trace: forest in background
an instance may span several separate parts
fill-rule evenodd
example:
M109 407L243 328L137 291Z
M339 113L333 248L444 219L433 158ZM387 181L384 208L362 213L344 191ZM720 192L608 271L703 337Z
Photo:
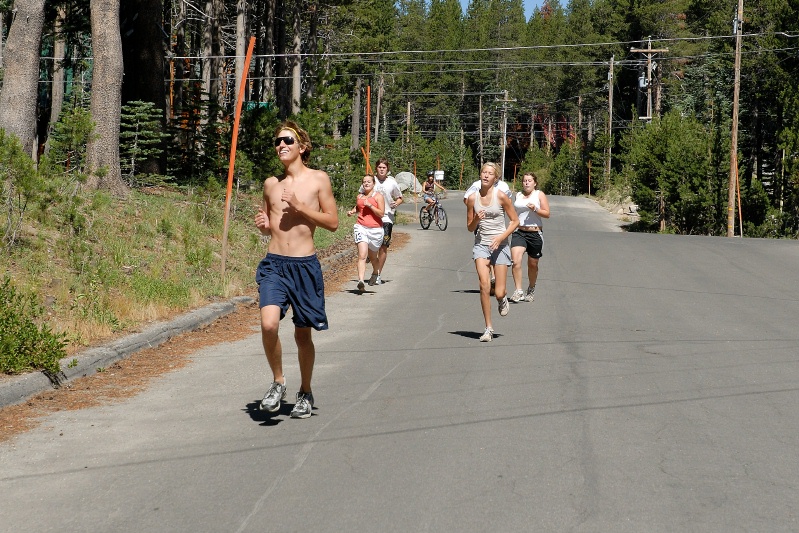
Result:
M364 154L389 157L394 172L444 169L448 188L475 180L481 161L503 162L506 181L523 169L537 172L547 193L631 196L642 216L634 229L723 236L727 226L737 2L701 0L579 0L547 2L525 21L521 0L472 0L464 13L458 0L226 0L0 0L0 124L43 169L69 174L84 188L109 190L116 194L145 185L201 186L226 179L236 97L249 38L256 38L246 84L236 167L239 183L256 187L263 178L279 170L271 141L275 124L290 116L309 130L315 146L311 164L329 172L338 198L348 202L365 167ZM799 232L799 5L788 0L760 0L744 4L737 163L743 233L748 236L796 237ZM7 176L3 188L6 210L22 187Z

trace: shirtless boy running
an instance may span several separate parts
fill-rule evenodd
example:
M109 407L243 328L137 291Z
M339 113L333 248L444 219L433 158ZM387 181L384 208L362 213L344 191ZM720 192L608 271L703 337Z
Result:
M259 299L263 347L273 376L273 381L260 404L260 410L277 413L286 395L286 382L282 366L282 347L278 334L280 322L291 304L295 329L294 337L297 344L301 383L291 414L292 418L310 418L314 402L311 385L315 354L311 328L324 331L328 326L324 298L324 288L321 267L314 248L313 235L317 226L334 232L338 226L338 214L329 176L325 172L308 168L306 164L309 159L312 147L309 134L292 121L285 121L276 129L275 148L278 157L285 168L284 175L270 177L264 182L263 205L255 217L255 223L262 234L271 236L267 254L258 267L255 278L259 286Z

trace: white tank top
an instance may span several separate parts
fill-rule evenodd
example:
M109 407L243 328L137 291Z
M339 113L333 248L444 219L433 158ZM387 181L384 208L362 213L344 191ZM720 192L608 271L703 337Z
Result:
M488 206L481 205L481 198L478 192L475 198L474 206L475 216L480 210L485 210L485 216L479 223L475 237L475 244L480 244L489 245L495 237L506 231L505 213L497 198L497 187L491 187L491 200Z
M536 210L540 209L540 191L536 189L532 191L530 195L526 196L521 192L517 192L514 202L514 206L518 214L520 227L529 227L536 226L543 229L543 219L535 212L530 209L527 204L531 203L536 206Z

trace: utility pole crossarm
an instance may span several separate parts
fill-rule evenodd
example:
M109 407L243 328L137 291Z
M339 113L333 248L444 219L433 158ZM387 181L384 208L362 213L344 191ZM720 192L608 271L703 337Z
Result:
M655 53L665 53L669 51L669 48L653 49L651 39L650 37L647 42L649 46L645 49L635 48L630 49L632 53L641 53L646 54L647 60L647 114L646 119L651 120L652 118L652 90L651 86L652 70L652 58Z

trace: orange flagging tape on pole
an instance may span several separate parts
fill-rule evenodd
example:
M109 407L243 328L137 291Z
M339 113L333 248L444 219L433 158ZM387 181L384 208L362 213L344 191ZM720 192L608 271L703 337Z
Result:
M361 151L365 159L365 173L368 174L372 174L372 172L367 151L362 147L361 146Z
M251 37L249 43L242 74L237 101L233 128L226 194L223 230L222 242L221 265L221 273L224 277L226 268L227 241L231 198L236 150L240 117L244 95L247 76L255 42L255 37Z

